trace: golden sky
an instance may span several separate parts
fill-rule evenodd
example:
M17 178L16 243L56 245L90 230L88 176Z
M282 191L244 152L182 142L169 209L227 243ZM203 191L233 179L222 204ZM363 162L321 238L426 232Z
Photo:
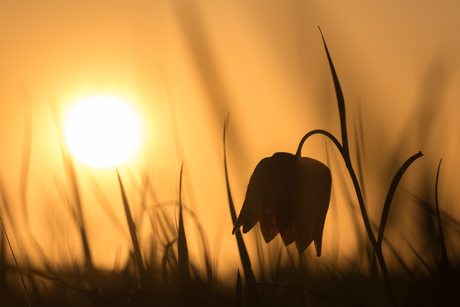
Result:
M405 227L394 230L395 236L409 229L415 206L407 203L404 192L420 193L420 197L432 198L433 191L421 193L427 189L433 189L438 161L444 159L439 193L445 210L456 217L460 212L453 205L459 201L456 191L460 178L458 172L460 93L458 69L460 10L457 1L263 1L256 0L175 1L0 1L0 175L11 201L17 223L24 223L20 203L20 174L27 123L31 126L30 170L27 183L27 211L38 241L57 258L60 253L54 235L56 229L66 233L67 238L76 238L69 214L60 202L59 187L65 180L51 107L57 105L63 117L81 100L96 95L112 96L128 104L142 119L143 141L140 150L119 169L134 202L138 184L146 173L150 175L159 202L177 200L180 163L185 162L184 191L187 204L198 216L205 230L212 257L219 259L219 269L235 273L239 264L228 207L223 169L222 128L227 112L231 115L227 146L231 186L237 210L241 208L249 178L258 161L279 151L294 152L302 136L312 129L322 128L340 137L337 108L327 61L318 27L322 29L345 95L352 150L356 152L354 129L360 109L364 134L364 168L371 215L378 221L386 191L397 168L410 156L421 150L426 155L412 167L403 181L397 197L403 209L398 213ZM117 249L122 248L125 257L129 243L114 169L93 170L76 161L92 245L97 263L112 267ZM324 233L323 257L327 259L334 249L332 242L335 235L339 238L341 253L352 255L355 244L342 179L347 178L332 146L328 146L333 176L333 197ZM92 176L100 183L126 232L115 229L94 198ZM326 162L325 143L319 136L304 145L304 155ZM82 253L77 246L70 250L71 258ZM247 234L249 243L254 236Z

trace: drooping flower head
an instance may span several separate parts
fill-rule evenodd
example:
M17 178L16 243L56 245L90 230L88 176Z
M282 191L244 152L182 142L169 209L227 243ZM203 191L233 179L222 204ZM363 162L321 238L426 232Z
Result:
M233 234L243 226L243 233L248 233L259 221L262 234L266 243L274 239L279 232L286 247L294 242L300 255L314 240L317 256L321 255L322 236L326 216L329 205L331 190L331 174L329 168L317 160L288 153L279 152L268 158L262 159L256 167L250 179L242 209L233 230Z

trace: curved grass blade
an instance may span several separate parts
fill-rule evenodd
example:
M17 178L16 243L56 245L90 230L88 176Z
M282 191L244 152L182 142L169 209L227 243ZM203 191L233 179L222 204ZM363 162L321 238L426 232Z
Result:
M3 231L10 250L17 268L20 276L21 280L25 293L28 304L29 307L31 306L29 294L26 287L23 276L20 269L11 244L3 221L0 214L0 222L2 226ZM2 200L5 202L5 199Z
M85 265L87 269L91 271L94 269L91 252L89 245L88 235L86 229L80 192L74 165L72 159L66 151L64 145L65 143L61 128L63 127L56 102L51 103L51 109L53 116L55 128L62 157L72 197L72 203L73 207L71 209L76 223L79 229L85 256Z
M448 260L446 247L445 245L444 236L441 219L439 207L438 196L438 182L440 169L442 161L442 159L441 159L438 166L435 185L435 193L436 215L438 224L439 234L439 238L441 247L442 265L444 272L449 272L450 265Z
M246 282L250 281L255 282L257 281L253 272L249 256L242 236L241 231L235 233L238 248L240 257L243 267ZM224 163L226 186L230 212L231 214L233 225L236 223L237 218L235 209L234 204L231 193L228 176L228 172L226 156L226 131L228 127L229 116L228 115L224 124L223 135L224 159ZM256 284L247 283L249 296L252 306L262 306L262 304L259 291Z
M235 234L239 251L240 256L246 280L250 280L255 281L255 278L247 250L240 232L236 232ZM237 219L236 212L233 201L229 183L228 174L227 162L226 155L226 131L228 128L228 124L229 118L227 115L226 123L225 121L223 132L224 157L224 163L226 184L229 207L232 219L232 223L235 224Z
M26 227L29 228L30 223L29 220L29 216L27 213L27 192L28 178L30 166L30 162L32 139L33 124L32 123L31 100L28 92L24 83L22 82L19 84L24 106L24 126L23 147L21 159L20 176L19 188L20 190L20 203L22 207L23 212L22 212Z
M238 268L237 280L236 287L235 306L238 307L242 307L244 306L243 297L243 292L242 283L239 270Z
M168 280L167 276L168 276L166 267L168 260L168 255L169 251L174 243L177 241L177 238L166 244L163 254L161 264L162 275L163 279L163 283L166 285Z
M187 243L184 227L182 209L182 200L181 196L182 192L182 183L183 165L182 163L180 173L179 196L179 221L178 238L177 243L178 241L178 259L179 273L183 282L188 284L190 280L189 257Z
M97 182L93 175L89 175L89 179L92 183L90 188L93 195L97 201L101 208L117 230L118 230L120 234L129 240L122 222L118 217L115 212L115 211L107 197L105 193Z
M229 115L228 117L228 114L226 120L224 124L223 135L224 158L224 161L225 175L227 192L230 210L233 225L234 224L235 224L237 219L236 210L235 210L230 189L228 177L228 172L226 154L226 131L228 128Z
M141 288L146 288L146 280L147 278L144 266L139 244L136 232L136 227L133 220L123 184L119 173L118 168L116 170L121 192L125 213L130 234L133 245L134 251L134 257L136 264L138 268L139 276L140 276Z
M407 160L401 167L396 174L391 184L385 201L380 223L377 243L380 248L382 244L385 227L389 212L392 200L395 193L397 187L401 179L405 172L412 163L417 159L423 156L421 151L414 155Z
M318 27L321 34L328 60L332 76L338 104L339 114L341 127L342 139L342 145L344 152L349 159L349 152L346 120L345 103L343 94L333 63L330 55L323 35L320 27Z

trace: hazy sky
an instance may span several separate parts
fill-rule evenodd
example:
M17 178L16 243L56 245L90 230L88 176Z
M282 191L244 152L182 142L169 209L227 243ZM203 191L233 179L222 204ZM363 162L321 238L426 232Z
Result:
M226 196L223 169L222 128L226 115L230 112L230 129L227 143L231 185L238 212L241 207L249 178L258 161L278 151L294 152L302 136L310 130L318 128L326 129L338 137L340 133L334 92L318 25L322 29L342 85L347 105L351 142L355 141L354 129L360 109L364 134L364 168L371 206L370 213L378 218L391 177L408 157L422 149L425 156L410 172L404 190L415 192L422 186L432 187L438 162L442 158L441 196L449 213L460 214L453 206L459 179L459 107L460 91L458 69L460 10L457 1L233 1L10 1L0 0L0 174L15 208L19 208L20 174L24 137L25 118L31 126L31 152L27 199L32 229L43 231L39 238L45 246L53 246L53 231L46 228L58 219L70 220L70 215L59 201L59 182L65 182L51 109L52 103L58 104L63 117L81 100L96 95L113 96L129 104L142 120L144 142L138 153L120 169L135 200L136 176L151 175L159 201L177 200L180 163L185 162L184 186L187 203L197 214L204 225L213 256L223 254L230 259L221 265L223 270L237 271L238 261ZM91 194L91 173L112 201L120 221L124 220L114 169L93 171L77 162L77 169L85 199L84 204L95 251L109 250L109 266L113 264L118 245L130 246L127 237L114 229ZM333 157L333 201L331 209L342 218L340 241L345 249L350 239L344 230L349 223L342 195L340 167L337 156L330 145L328 151ZM325 142L319 137L308 142L303 154L326 162ZM331 249L330 239L336 224L331 216L326 222L323 258ZM114 237L113 244L107 242L107 236ZM21 220L20 209L15 214Z

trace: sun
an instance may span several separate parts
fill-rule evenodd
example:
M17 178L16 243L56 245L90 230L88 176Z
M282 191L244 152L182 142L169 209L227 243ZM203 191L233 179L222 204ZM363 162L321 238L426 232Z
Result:
M68 146L72 154L78 159L84 163L92 167L105 168L118 165L129 157L133 152L137 146L140 140L140 127L139 120L127 106L115 99L108 97L92 97L81 102L72 110L66 121L65 128L65 135Z

